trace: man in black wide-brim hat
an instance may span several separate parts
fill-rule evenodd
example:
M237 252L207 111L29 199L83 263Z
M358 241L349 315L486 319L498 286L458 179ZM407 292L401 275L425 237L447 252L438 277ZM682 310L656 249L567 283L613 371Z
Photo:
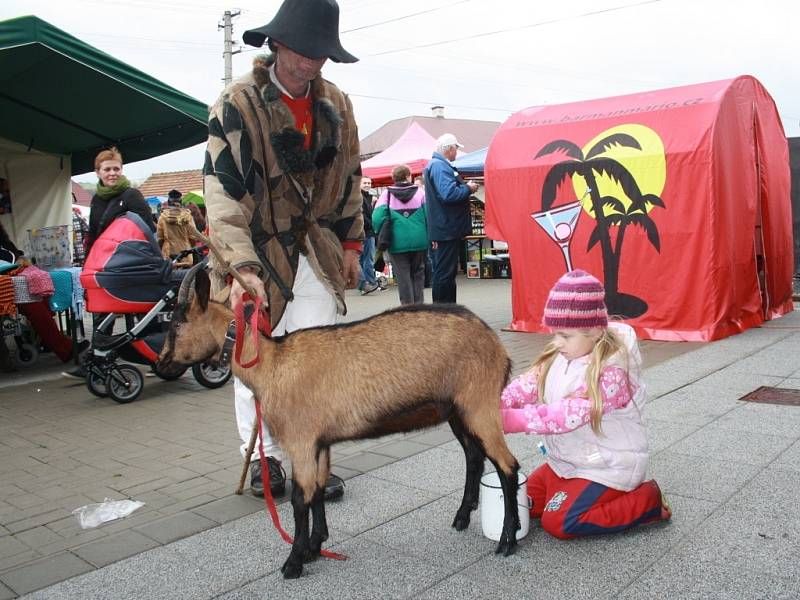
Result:
M333 324L345 308L345 289L356 287L360 273L359 256L363 234L360 187L359 141L350 101L336 86L321 77L320 71L327 59L348 64L358 59L343 49L339 39L339 8L335 0L285 0L270 23L244 33L245 43L259 47L267 41L272 54L256 57L252 72L228 85L210 111L208 147L204 167L205 200L211 239L267 305L274 336L303 328ZM245 454L255 416L253 393L236 378L234 388L237 425ZM285 492L285 473L281 465L282 454L264 426L264 443L273 495ZM251 469L251 491L263 496L263 480L256 452ZM343 496L343 480L332 474L324 490L326 500ZM230 287L231 305L241 302L243 289L235 280ZM216 292L225 290L224 274L215 269L213 277ZM314 377L325 365L301 365ZM320 448L319 461L329 461L329 448ZM298 390L298 401L302 401L302 390Z

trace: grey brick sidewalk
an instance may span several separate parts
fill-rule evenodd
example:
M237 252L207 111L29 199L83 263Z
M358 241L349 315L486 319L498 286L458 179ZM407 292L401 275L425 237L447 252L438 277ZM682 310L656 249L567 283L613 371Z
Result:
M230 387L208 392L186 377L172 384L148 377L142 399L126 406L92 397L84 387L46 378L0 392L0 598L10 598L68 579L33 595L44 598L212 598L530 597L556 593L563 596L786 598L800 596L798 511L794 497L800 471L800 408L750 404L736 400L759 385L800 388L798 316L794 313L762 328L713 344L642 343L652 401L647 411L653 456L651 471L668 494L676 514L672 522L617 536L565 543L550 539L535 525L514 558L495 558L492 543L481 536L478 512L469 530L459 534L449 528L463 482L463 458L446 429L335 448L336 471L348 478L346 498L328 508L332 547L351 556L346 563L325 560L308 565L305 578L285 583L277 570L289 552L251 496L232 496L241 469L232 414ZM460 298L494 327L503 328L511 318L509 281L460 281ZM143 499L147 505L126 519L86 531L80 529L70 510L106 497ZM500 332L518 371L526 367L546 338L542 336ZM351 293L348 319L359 318L397 304L395 289L364 297ZM531 449L533 437L507 437L527 471L539 463ZM291 522L290 506L281 506L282 521Z

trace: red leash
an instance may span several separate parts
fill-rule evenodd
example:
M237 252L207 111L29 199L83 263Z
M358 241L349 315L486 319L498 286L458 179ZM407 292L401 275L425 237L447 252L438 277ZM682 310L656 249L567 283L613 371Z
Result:
M259 352L259 332L263 333L266 337L271 337L272 333L270 320L262 308L262 299L258 296L254 301L246 292L242 298L241 302L237 303L234 309L237 335L236 333L234 356L235 361L244 368L249 368L258 363L260 359ZM245 325L245 304L250 301L254 302L254 309L250 317L250 321L251 335L256 351L255 357L250 361L244 364L241 360L241 355L244 341Z
M251 333L256 349L256 356L250 361L246 363L241 363L241 354L245 329L244 304L252 299L245 293L241 302L234 307L236 326L236 335L234 359L244 368L250 368L260 360L258 340L259 331L267 337L271 337L272 331L268 315L262 309L260 297L255 300L255 309L250 318ZM293 538L282 528L272 494L271 489L269 471L263 447L263 428L260 401L254 395L256 418L258 425L259 436L258 449L264 487L264 501L273 523L283 540L293 545ZM322 549L319 554L324 557L339 560L347 560L346 555ZM264 474L268 475L264 483Z

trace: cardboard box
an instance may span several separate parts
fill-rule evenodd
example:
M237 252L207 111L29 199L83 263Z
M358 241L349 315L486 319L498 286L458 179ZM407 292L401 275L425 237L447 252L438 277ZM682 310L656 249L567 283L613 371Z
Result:
M466 274L467 278L480 278L480 263L476 261L468 261L466 265Z

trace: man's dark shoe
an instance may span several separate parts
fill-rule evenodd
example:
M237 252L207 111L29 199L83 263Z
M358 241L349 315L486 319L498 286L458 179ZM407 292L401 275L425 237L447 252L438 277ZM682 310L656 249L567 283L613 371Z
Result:
M336 475L331 473L326 483L324 493L324 500L327 501L335 500L341 498L344 494L344 489L345 485L343 480Z
M86 380L87 371L85 367L81 364L71 370L62 372L61 375L66 378L73 379Z
M270 456L266 458L270 480L270 487L273 498L281 496L285 493L286 475L280 461ZM264 491L262 473L260 460L257 457L251 464L251 492L256 496L263 497Z

